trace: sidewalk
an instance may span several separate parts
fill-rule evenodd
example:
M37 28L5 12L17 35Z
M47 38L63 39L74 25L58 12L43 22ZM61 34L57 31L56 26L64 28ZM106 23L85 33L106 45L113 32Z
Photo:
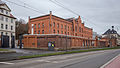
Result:
M34 49L15 49L5 48L12 51L15 51L17 53L6 53L8 54L4 53L0 54L0 62L3 61L7 61L12 60L19 59L20 56L25 56L38 55L51 53L62 52L66 52L64 51L48 51L40 50L36 49L38 50ZM86 50L90 50L88 49L76 49L74 50L66 50L69 51L75 51ZM103 49L101 48L90 48L93 49Z
M120 68L120 55L119 55L116 57L111 61L104 67L102 68Z
M16 51L12 53L0 53L0 62L3 61L7 61L15 59L18 59L19 56L25 56L36 55L49 53L62 52L60 51L46 51L40 50L36 50L22 49L15 49L5 48L11 51ZM15 52L16 52L16 53L15 54Z

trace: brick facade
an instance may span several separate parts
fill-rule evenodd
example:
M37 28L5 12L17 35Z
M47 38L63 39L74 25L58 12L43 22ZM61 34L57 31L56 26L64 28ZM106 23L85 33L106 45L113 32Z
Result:
M92 38L92 33L93 33L92 29L84 26L84 23L82 23L80 16L76 19L72 18L68 19L64 19L56 16L54 15L52 15L51 11L50 14L34 18L30 18L32 19L29 18L29 30L28 33L31 34L32 34L32 29L31 31L32 27L32 23L34 25L33 28L33 34L61 34L68 35L77 36L89 38Z
M82 21L80 17L80 15L77 19L75 18L64 19L54 15L53 16L51 11L50 14L34 18L30 18L29 16L29 29L28 31L29 35L24 35L23 44L24 44L24 48L35 48L44 49L48 49L48 42L54 42L54 48L57 49L61 49L59 50L64 49L64 51L67 47L67 49L80 48L87 48L96 47L98 46L98 42L97 39L95 40L92 39L93 30L92 29L85 26L84 27L84 23L82 23Z

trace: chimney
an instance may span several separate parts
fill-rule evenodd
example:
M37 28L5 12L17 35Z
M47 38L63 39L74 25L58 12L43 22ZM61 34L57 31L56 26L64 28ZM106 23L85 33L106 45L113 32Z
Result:
M114 29L114 26L112 26L112 29Z
M50 11L50 15L52 15L52 11Z
M30 24L31 26L30 21L30 15L28 18L28 33L29 35L31 33Z

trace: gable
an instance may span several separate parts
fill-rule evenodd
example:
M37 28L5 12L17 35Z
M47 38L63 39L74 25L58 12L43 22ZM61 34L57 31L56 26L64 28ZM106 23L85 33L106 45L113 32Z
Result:
M11 11L9 7L5 4L1 4L0 7L1 9L5 9L6 10Z

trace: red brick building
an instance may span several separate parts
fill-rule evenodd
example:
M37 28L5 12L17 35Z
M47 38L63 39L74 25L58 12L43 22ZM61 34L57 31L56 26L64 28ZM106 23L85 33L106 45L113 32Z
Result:
M77 36L89 38L92 38L92 33L93 33L91 28L85 27L83 22L82 24L82 22L80 16L76 19L72 18L68 19L64 19L56 16L54 14L53 16L51 12L50 14L34 18L29 19L29 34L32 34L32 24L34 24L33 29L33 34L62 34L66 35L67 34L68 35Z
M55 47L57 49L64 49L66 45L71 48L77 48L94 47L94 45L92 43L93 39L92 38L93 31L92 29L85 26L84 27L84 23L82 23L82 21L80 17L80 16L76 19L74 18L64 19L54 15L53 16L51 11L50 14L34 18L29 18L29 28L28 33L31 35L24 35L24 48L40 48L44 49L43 48L47 49L48 47L48 42L50 41L54 41ZM64 42L66 41L67 43Z

